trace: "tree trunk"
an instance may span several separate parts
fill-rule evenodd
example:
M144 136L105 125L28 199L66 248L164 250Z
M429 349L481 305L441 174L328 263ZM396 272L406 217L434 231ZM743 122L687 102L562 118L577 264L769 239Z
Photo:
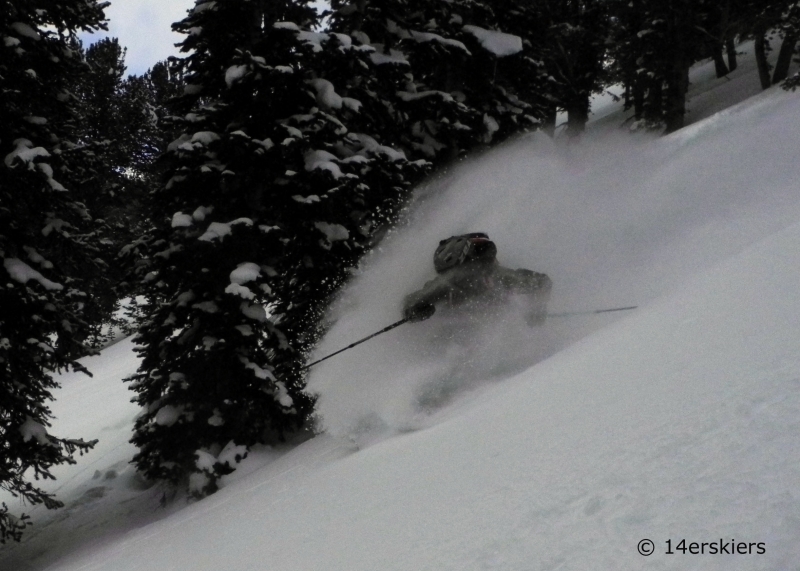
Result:
M354 20L354 31L361 31L365 17L366 19L367 0L357 0L355 3L357 11L357 15Z
M712 53L715 63L715 67L718 79L728 74L732 69L724 63L723 51L726 46L726 40L730 35L731 0L725 0L721 2L720 11L720 19L719 23L712 47Z
M736 70L738 66L737 55L735 42L733 36L729 36L726 40L726 47L728 62L728 67L730 72Z
M688 72L691 62L687 52L689 48L688 41L684 27L684 21L679 19L671 21L671 34L674 39L669 67L665 75L665 81L664 120L667 134L682 128L685 124L686 98L689 83L688 78Z
M682 88L685 95L688 95L689 90L690 86L690 72L691 62L684 62L683 74L682 81Z
M645 90L642 82L635 82L633 89L633 100L634 116L637 120L642 118L644 113L645 95Z
M650 123L660 123L663 119L663 85L660 80L650 82L647 91L646 96L643 102L643 111L640 118L647 120Z
M782 81L788 77L789 70L791 63L794 50L798 40L797 36L793 34L787 34L784 38L779 53L772 79L772 84L776 84Z
M771 86L770 67L767 58L766 35L764 31L760 30L756 33L754 47L756 60L762 89L766 89Z
M646 90L645 81L637 74L635 74L630 84L630 95L632 102L632 106L634 110L634 117L637 121L642 118L644 113Z
M682 57L678 57L673 64L673 69L666 87L666 97L664 118L666 129L666 133L670 133L682 128L685 124L686 104L686 94L688 90L688 70L689 66Z
M711 47L713 60L715 65L716 78L720 78L726 76L730 71L724 60L723 53L723 46L715 40Z
M638 73L638 66L634 55L630 64L629 72L631 76L630 85L631 85L634 114L635 120L640 120L644 117L645 111L646 83L644 77ZM631 0L629 5L631 10L631 24L634 29L642 29L644 19L642 3L642 0Z
M581 135L585 130L586 123L588 122L589 106L588 96L582 100L570 102L566 108L568 117L567 126L567 135L570 137L576 137Z
M557 116L557 108L554 104L548 106L542 125L541 130L545 133L552 138L555 136L555 132Z

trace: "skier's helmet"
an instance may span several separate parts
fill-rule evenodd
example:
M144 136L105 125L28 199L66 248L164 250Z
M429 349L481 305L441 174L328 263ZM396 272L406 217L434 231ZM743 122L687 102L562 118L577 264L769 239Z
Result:
M497 250L496 246L485 233L472 233L451 237L441 241L434 254L434 266L437 273L441 273L455 266L469 262L493 262L496 258Z

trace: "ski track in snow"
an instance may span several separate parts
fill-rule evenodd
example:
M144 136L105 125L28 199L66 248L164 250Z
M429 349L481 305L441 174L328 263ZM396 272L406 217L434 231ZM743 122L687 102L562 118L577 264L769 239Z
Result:
M366 262L330 314L332 329L316 352L320 357L398 319L402 297L432 277L432 252L439 239L465 231L486 231L498 245L501 264L547 272L555 282L551 311L640 304L634 313L555 320L530 331L512 310L471 323L440 313L427 322L405 326L314 367L308 388L319 395L320 435L299 446L256 450L213 497L190 504L181 495L159 508L165 489L141 481L128 463L136 449L127 442L137 409L121 380L138 366L128 339L85 362L96 378L66 374L54 405L54 433L101 440L76 466L56 467L57 481L43 483L68 505L60 511L30 510L35 522L22 543L0 546L0 570L144 570L471 570L798 569L800 525L800 304L796 291L800 278L800 168L795 149L800 127L800 98L773 89L662 139L605 131L619 115L606 114L581 144L569 145L537 136L525 137L456 167L422 187L406 220ZM738 541L765 543L765 555L665 555L666 539L691 542ZM697 117L750 92L752 80L740 70L731 82L696 86ZM654 541L656 553L645 559L635 549L645 537ZM704 80L708 66L693 71L694 82ZM20 505L2 494L13 510Z

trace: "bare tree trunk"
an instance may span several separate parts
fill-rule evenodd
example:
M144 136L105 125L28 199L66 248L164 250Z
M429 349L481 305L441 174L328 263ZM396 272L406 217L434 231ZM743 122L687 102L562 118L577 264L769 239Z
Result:
M729 69L725 62L723 55L725 41L728 31L730 20L730 8L731 0L726 0L723 2L718 1L720 8L720 19L717 25L713 29L713 37L710 41L710 47L712 56L715 66L716 77L719 78L723 77L729 73Z
M798 40L797 36L793 34L787 34L784 38L779 53L771 83L775 84L779 83L788 77L789 70L791 63L794 50Z
M663 92L663 84L659 79L650 83L648 87L644 101L642 118L651 121L661 121L663 118L663 109L664 105Z
M735 41L733 36L729 36L726 40L726 47L728 62L728 67L731 72L737 69L738 65L736 48Z
M771 86L770 67L767 58L767 46L766 33L762 30L757 30L755 37L755 42L754 46L756 62L758 67L759 77L761 83L762 89L766 89Z
M690 86L690 72L691 62L684 62L683 79L682 77L684 94L688 95L689 90Z
M583 100L570 102L566 110L568 115L567 126L567 135L570 137L576 137L582 134L585 130L586 123L588 122L589 106L588 97Z
M641 78L636 78L632 85L634 116L637 120L642 118L644 114L645 98L645 87L644 82Z
M716 77L719 78L726 76L730 71L724 60L723 53L723 46L715 40L711 47L712 51L712 55L715 66Z
M687 55L687 40L682 21L675 16L670 23L671 34L674 39L672 58L670 68L667 72L665 84L664 119L667 134L682 128L685 124L686 98L689 84L688 77L688 70L691 64Z
M624 95L625 99L624 110L634 109L634 119L640 119L643 112L645 93L644 82L633 73L631 80L630 78L625 85L625 91Z
M679 93L680 85L669 85L667 88L667 94L665 120L666 133L671 133L684 127L685 123L685 115L686 111L685 104L685 94Z
M689 84L688 77L688 70L689 66L682 54L673 61L673 68L667 83L666 90L666 97L664 118L666 127L666 133L670 133L682 128L685 124L686 104L686 96Z
M718 31L715 35L715 40L712 49L715 62L715 66L718 78L727 75L732 69L724 63L723 51L726 45L726 40L730 35L731 0L725 0L721 2L721 9L719 26Z
M552 138L555 136L555 132L557 116L557 108L555 104L548 106L542 125L541 130L545 133Z

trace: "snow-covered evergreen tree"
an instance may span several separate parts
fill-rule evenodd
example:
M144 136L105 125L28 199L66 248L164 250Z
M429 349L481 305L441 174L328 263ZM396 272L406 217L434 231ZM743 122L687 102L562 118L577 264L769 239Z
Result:
M170 65L168 61L160 61L141 76L128 76L122 86L122 97L132 103L130 107L138 119L144 113L148 120L140 122L136 144L133 148L127 181L135 190L133 198L137 200L133 207L138 231L130 241L117 251L116 261L123 274L123 279L117 287L119 298L136 296L139 292L140 280L136 275L148 265L147 252L154 238L152 208L153 192L161 183L167 166L158 158L166 152L168 146L180 133L179 119L173 117L171 105L184 89L181 67ZM140 312L137 304L129 304L127 308L129 313L119 324L124 330L137 321ZM125 214L125 209L120 209L118 213Z
M688 69L693 63L710 54L709 43L716 39L707 29L713 29L719 17L716 3L706 0L672 0L665 2L654 0L620 0L612 3L617 23L613 34L614 40L611 54L620 75L632 92L631 103L634 107L637 124L650 128L664 128L668 133L681 128L685 123L686 97L689 86Z
M509 24L514 30L528 29L526 37L531 44L528 52L547 78L539 84L545 95L559 109L567 113L567 133L573 135L582 134L589 116L591 96L602 91L607 81L605 59L609 37L609 25L608 2L595 0L542 0L535 2L519 2L511 0L517 9L506 11Z
M126 279L130 268L117 257L121 248L139 238L147 228L145 206L152 181L148 175L156 156L152 151L153 141L158 135L157 119L146 80L138 77L126 77L125 51L116 38L105 38L80 51L83 61L79 74L74 76L70 88L76 99L75 104L82 118L76 126L79 140L91 143L91 158L94 176L83 178L79 190L80 196L95 219L96 247L93 259L102 266L102 272L95 272L87 282L90 303L85 306L86 317L91 327L88 342L103 341L101 333L114 318L114 309L120 299L132 295L131 284Z
M79 54L71 48L78 30L95 30L103 27L103 6L94 0L3 0L0 10L0 108L0 158L0 260L0 447L0 486L29 503L59 508L60 502L27 479L51 478L51 466L72 461L73 453L91 448L94 443L48 435L51 392L57 385L51 374L62 367L83 368L73 359L87 353L80 340L87 326L83 313L88 300L84 278L90 268L98 269L94 256L96 245L95 223L81 199L80 181L94 174L92 160L87 151L92 142L79 139L80 112L69 89L81 65ZM4 505L0 512L0 539L18 538L27 521L13 516Z
M371 101L369 52L342 35L311 32L317 15L305 2L218 0L198 3L175 28L187 34L183 49L193 51L184 59L186 90L179 104L183 133L167 148L168 180L156 195L156 232L144 279L150 303L137 340L144 361L131 386L145 411L137 421L133 441L140 447L134 462L148 477L188 483L193 494L200 496L215 491L219 477L233 470L250 445L277 440L305 425L313 403L303 392L303 359L316 337L321 312L367 246L377 227L393 218L407 189L424 166L412 163L368 129L373 117L386 111Z
M520 37L504 33L490 3L473 0L444 1L396 0L377 2L366 0L336 0L331 3L330 24L332 30L349 35L358 43L375 51L370 55L383 79L378 86L381 101L396 113L395 129L401 145L411 154L437 161L451 160L467 150L501 140L510 134L535 125L540 121L541 111L530 104L527 96L514 88L522 60L522 41Z
M173 100L183 93L184 84L180 66L171 66L168 61L162 61L153 65L142 77L128 77L128 83L132 84L131 91L144 91L147 106L156 122L140 140L141 157L137 161L143 166L139 168L141 176L146 178L151 177L158 172L158 168L154 168L157 158L166 151L167 146L176 137L178 129L172 126L170 106Z

